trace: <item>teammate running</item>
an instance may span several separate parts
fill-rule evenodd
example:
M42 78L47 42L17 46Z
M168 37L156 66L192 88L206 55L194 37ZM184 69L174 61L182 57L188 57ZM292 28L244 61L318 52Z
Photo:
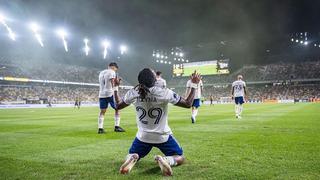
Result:
M231 91L232 99L236 100L235 101L235 110L236 118L241 119L241 115L243 110L243 108L242 104L245 103L244 98L246 97L247 93L246 88L246 84L243 80L243 76L242 75L238 75L237 78L237 80L232 83L232 89Z
M98 119L98 134L102 134L105 133L103 123L104 125L104 116L109 104L114 110L115 108L115 116L114 114L115 126L114 131L117 132L125 132L125 130L124 129L120 127L120 112L115 107L114 99L113 95L114 89L119 87L113 87L112 81L116 78L116 71L118 70L118 66L115 62L111 62L113 63L110 63L107 69L103 71L100 72L99 77L100 90L99 91L99 97L100 111Z
M117 109L122 109L133 103L136 110L136 120L138 127L138 131L124 163L120 168L120 173L125 174L129 173L137 161L147 155L153 147L159 148L165 156L156 155L154 160L158 163L163 175L170 176L173 174L171 166L175 166L180 165L184 162L183 151L179 144L173 136L170 128L168 125L168 104L171 103L177 106L185 108L190 108L195 94L195 88L201 80L200 74L193 74L191 77L191 88L188 97L185 99L167 88L160 88L155 86L156 79L156 75L151 69L145 68L139 73L138 77L139 85L127 92L122 100L119 96L117 90L114 93L117 106ZM121 82L117 79L115 79L114 83L117 87Z

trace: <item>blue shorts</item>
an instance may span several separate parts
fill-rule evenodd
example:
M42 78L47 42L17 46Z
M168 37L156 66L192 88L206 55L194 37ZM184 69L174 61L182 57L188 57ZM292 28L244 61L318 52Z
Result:
M194 99L193 102L192 107L198 108L199 106L200 108L200 99Z
M114 109L115 109L115 105L113 96L105 98L99 98L99 103L100 109L106 109L108 108L108 104L110 104L110 106Z
M244 103L244 99L241 95L240 97L235 97L235 104L243 104Z
M139 158L143 158L144 157L150 152L153 147L156 147L161 150L161 151L165 156L182 155L183 155L183 151L179 144L178 143L172 135L170 135L167 142L156 144L147 143L140 141L137 137L133 142L131 147L129 150L129 154L136 153L139 155Z

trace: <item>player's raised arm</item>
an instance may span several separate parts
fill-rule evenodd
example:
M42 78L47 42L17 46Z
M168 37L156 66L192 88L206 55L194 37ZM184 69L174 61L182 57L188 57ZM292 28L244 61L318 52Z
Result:
M201 78L200 74L196 74L198 73L191 75L191 88L187 88L191 90L190 91L186 98L181 97L180 101L174 105L185 108L190 108L192 105L194 99L195 93L195 89L200 81L201 79Z
M116 104L115 106L117 110L120 110L130 105L131 104L127 104L123 101L122 100L118 92L118 88L120 84L121 79L117 77L113 79L112 83L114 88L114 92L115 104Z

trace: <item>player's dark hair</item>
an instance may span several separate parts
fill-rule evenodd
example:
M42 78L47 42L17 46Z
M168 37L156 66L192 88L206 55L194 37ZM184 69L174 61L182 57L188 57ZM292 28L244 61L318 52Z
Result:
M118 66L116 62L111 62L110 64L109 62L109 67L113 66L117 68L118 68Z
M138 79L139 84L134 88L137 89L139 94L142 99L144 99L149 92L150 92L149 89L150 88L154 86L156 79L154 74L152 70L148 68L144 68L143 70L139 72Z
M162 73L163 72L157 71L156 74L158 76L160 76Z

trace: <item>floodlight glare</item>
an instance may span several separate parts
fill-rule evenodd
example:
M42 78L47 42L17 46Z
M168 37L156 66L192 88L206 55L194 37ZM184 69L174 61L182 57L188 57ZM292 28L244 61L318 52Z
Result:
M41 27L37 26L39 25L34 22L30 23L30 29L34 32L38 32L40 28Z
M156 57L159 58L160 56L159 52L158 54L157 52Z
M58 37L59 35L61 38L65 38L65 37L67 34L65 30L61 28L57 30Z
M86 55L87 56L88 56L90 49L88 45L89 40L87 38L83 38L85 39L83 40L85 44L84 50Z
M121 45L120 48L121 55L122 54L126 53L127 49L128 48L124 45Z
M181 52L179 54L180 57L183 57L184 54Z
M61 28L56 31L56 32L58 36L62 39L65 51L68 52L68 46L67 42L65 38L67 34L67 32L62 28Z
M102 43L102 44L104 48L103 55L103 59L106 59L107 53L107 49L110 45L110 42L108 40L104 40Z
M297 38L296 40L297 44L299 41Z
M308 42L306 41L305 40L304 45L308 45Z
M292 37L291 41L293 42L294 40Z

